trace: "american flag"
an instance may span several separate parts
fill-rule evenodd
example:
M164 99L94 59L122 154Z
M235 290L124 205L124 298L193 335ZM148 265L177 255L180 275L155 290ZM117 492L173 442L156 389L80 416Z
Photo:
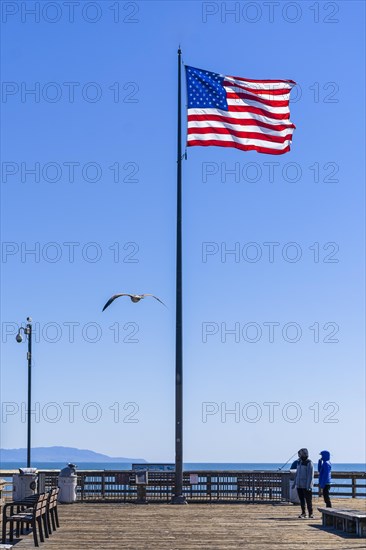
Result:
M254 150L260 153L273 154L283 154L290 150L290 145L295 125L289 120L290 114L289 105L290 91L296 83L291 80L255 80L223 75L192 67L186 66L186 73L188 108L187 146L215 146L232 147L247 151Z

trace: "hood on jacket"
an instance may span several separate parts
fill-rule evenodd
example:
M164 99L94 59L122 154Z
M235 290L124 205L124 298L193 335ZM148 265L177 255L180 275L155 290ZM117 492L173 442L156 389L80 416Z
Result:
M326 450L324 450L319 453L321 456L323 460L324 461L329 461L330 459L330 452Z

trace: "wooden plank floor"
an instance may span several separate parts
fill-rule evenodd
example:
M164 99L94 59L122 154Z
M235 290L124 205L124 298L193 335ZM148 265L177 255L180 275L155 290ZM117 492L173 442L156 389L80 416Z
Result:
M59 505L59 513L61 526L45 543L39 546L45 550L84 550L88 549L118 550L122 549L137 550L235 550L243 548L250 550L270 550L274 549L303 550L305 545L307 549L328 550L366 548L366 539L329 530L324 530L321 526L321 518L316 506L322 505L322 501L314 498L316 517L312 520L298 520L299 507L291 505L280 505L226 504L222 505L194 504L183 506L176 506L161 504L138 505L130 504L77 503L70 505ZM334 506L365 510L365 500L356 499L333 499ZM22 550L34 548L32 535L28 534L15 543L15 548Z

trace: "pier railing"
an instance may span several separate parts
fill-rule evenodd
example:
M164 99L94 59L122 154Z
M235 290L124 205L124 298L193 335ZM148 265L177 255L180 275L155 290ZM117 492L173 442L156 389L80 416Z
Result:
M201 502L215 503L229 502L233 503L290 502L290 471L250 471L204 471L184 472L183 492L189 502ZM99 502L103 501L114 502L170 502L173 495L174 485L174 472L148 472L148 479L147 484L136 484L136 473L130 470L126 471L117 470L79 470L77 474L77 500L85 502L90 501ZM366 472L332 472L333 482L331 492L335 497L366 498ZM53 487L57 486L59 470L39 470L39 490L47 490ZM12 484L11 475L18 471L0 470L0 477L5 478L7 482L4 492L5 498L11 497ZM316 473L314 493L319 492Z

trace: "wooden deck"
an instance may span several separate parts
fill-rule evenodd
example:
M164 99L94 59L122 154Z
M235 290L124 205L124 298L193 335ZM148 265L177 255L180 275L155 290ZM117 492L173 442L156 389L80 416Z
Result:
M321 528L321 515L317 510L317 506L322 504L322 500L314 497L315 520L298 520L299 507L294 505L246 504L223 504L219 505L199 504L180 506L161 504L142 505L109 503L77 503L70 505L58 505L61 527L39 548L46 550L88 550L99 549L122 550L235 550L243 548L250 550L270 550L274 549L303 550L304 546L308 549L320 550L354 549L366 547L365 539ZM334 506L365 510L365 500L356 499L333 499ZM15 542L15 548L22 550L34 548L31 533Z

